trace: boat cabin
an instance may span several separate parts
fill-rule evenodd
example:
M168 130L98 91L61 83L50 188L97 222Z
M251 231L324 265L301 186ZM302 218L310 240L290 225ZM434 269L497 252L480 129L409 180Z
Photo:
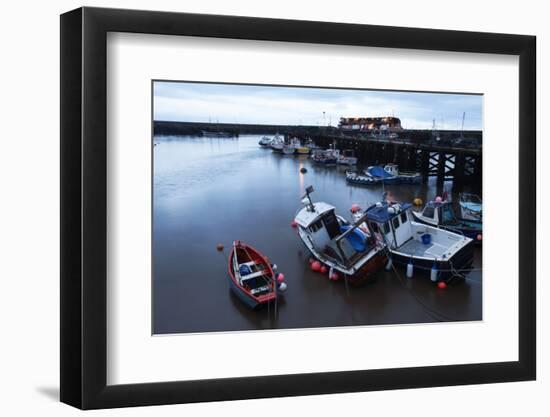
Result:
M450 202L435 203L437 202L429 202L425 207L420 213L416 212L416 216L422 221L435 226L442 225L450 225L458 223L454 210Z
M369 227L375 234L381 235L390 248L396 248L400 247L413 238L413 229L411 225L412 217L409 211L412 205L407 203L403 204L395 204L391 205L387 203L380 202L373 205L366 210Z
M469 220L482 221L482 200L478 195L464 192L459 194L459 203L461 211L461 218Z
M300 228L300 232L304 234L309 244L315 250L336 263L347 266L351 266L363 257L375 246L375 242L370 235L358 228L358 223L351 225L341 217L336 215L334 207L329 204L322 202L316 202L314 205L310 202L298 212L295 220Z
M384 171L385 171L391 175L394 176L398 176L399 174L398 164L389 163L384 166Z

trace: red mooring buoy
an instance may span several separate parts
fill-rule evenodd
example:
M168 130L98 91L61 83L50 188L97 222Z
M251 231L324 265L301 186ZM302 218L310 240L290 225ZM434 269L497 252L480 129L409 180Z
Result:
M445 282L441 281L437 283L437 285L439 289L444 289L448 286L447 285Z
M320 271L322 266L320 262L318 261L313 261L315 262L311 263L311 269L316 272L318 272Z

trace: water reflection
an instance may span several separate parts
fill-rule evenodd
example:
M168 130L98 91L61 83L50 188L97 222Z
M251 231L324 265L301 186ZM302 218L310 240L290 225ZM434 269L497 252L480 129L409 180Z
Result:
M327 327L349 325L430 322L436 320L418 300L454 320L481 320L481 273L477 271L470 274L471 281L440 292L426 279L420 277L402 282L391 272L381 272L375 284L347 290L343 282L331 282L324 276L310 271L307 253L296 232L290 226L307 186L314 185L314 200L325 201L335 206L339 214L347 218L352 202L363 206L381 199L383 187L366 188L348 185L345 180L345 168L315 166L308 158L280 155L258 146L259 135L235 138L155 137L154 158L153 223L153 257L154 333L172 333L280 328ZM216 250L216 244L222 242L227 249L236 238L254 245L277 264L286 277L288 286L284 301L278 305L276 320L273 307L252 313L228 291L226 257ZM427 184L387 186L383 188L396 200L409 202L418 197L427 202L446 190L453 196L452 183L446 183L438 188L434 181ZM481 252L478 248L476 264L481 266ZM305 174L300 172L302 167L308 169Z

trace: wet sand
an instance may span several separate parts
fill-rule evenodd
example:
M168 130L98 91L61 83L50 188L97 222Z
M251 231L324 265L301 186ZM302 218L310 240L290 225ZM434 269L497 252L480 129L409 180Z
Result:
M412 279L406 279L404 269L379 272L376 282L360 288L347 288L343 281L333 282L325 275L311 271L308 264L309 254L291 225L306 186L313 185L315 191L312 195L313 201L324 201L335 206L338 213L348 218L352 202L363 206L381 199L382 186L369 188L348 185L345 180L345 169L318 167L305 157L278 155L257 145L261 136L251 135L238 138L155 137L154 158L153 223L153 330L155 334L299 328L482 320L482 304L481 248L476 248L474 270L468 274L466 281L440 290L426 276L416 273ZM257 248L278 265L279 271L285 274L288 289L278 305L276 318L273 308L252 312L230 292L227 274L226 259L233 240L242 240ZM442 192L432 181L425 185L397 185L384 188L397 200L410 202L417 196L426 202ZM218 242L225 246L225 252L216 252ZM450 182L444 187L456 198ZM308 168L306 174L300 174L300 167Z

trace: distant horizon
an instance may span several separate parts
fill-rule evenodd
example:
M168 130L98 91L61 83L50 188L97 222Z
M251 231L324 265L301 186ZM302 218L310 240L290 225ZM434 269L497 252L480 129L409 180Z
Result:
M211 121L213 122L195 121L165 120L153 120L153 122L166 123L185 123L192 124L231 125L267 126L284 126L307 127L327 127L338 128L337 124L323 126L315 125L308 125L304 124L300 125L290 124L280 124L258 123L245 123L223 122L219 122ZM403 128L403 130L433 130L430 126L429 128ZM456 129L447 128L447 129L436 128L436 130L441 131L457 131L462 129L460 127ZM476 129L468 129L464 128L464 132L471 131L482 131L482 128ZM385 117L383 116L367 116L370 117ZM360 115L355 117L361 117Z
M423 130L432 129L434 122L436 130L461 130L463 113L465 113L464 130L482 130L482 114L483 96L476 94L405 92L401 91L312 87L300 87L168 81L154 81L153 120L159 122L177 122L223 124L272 125L303 126L330 126L337 127L341 117L396 117L400 119L403 129L412 129Z

